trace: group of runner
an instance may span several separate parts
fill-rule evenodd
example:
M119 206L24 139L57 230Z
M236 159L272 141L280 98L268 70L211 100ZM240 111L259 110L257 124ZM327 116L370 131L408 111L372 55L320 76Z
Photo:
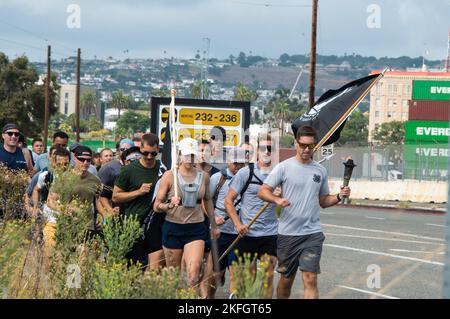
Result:
M34 169L31 171L23 152L17 144L20 132L15 124L6 124L2 132L4 142L0 150L0 162L12 169L29 170L32 176L26 196L32 214L45 217L44 238L45 248L53 249L57 218L60 213L59 194L52 189L52 183L62 172L72 170L77 173L78 178L69 195L69 201L76 198L90 205L92 216L91 231L101 231L101 217L114 215L137 216L143 231L127 255L130 262L140 262L144 269L155 269L165 266L180 267L186 275L187 282L202 298L214 298L219 285L224 284L225 272L229 271L229 297L236 295L236 280L233 276L233 262L246 253L267 261L268 282L265 297L273 298L273 279L275 270L280 276L276 292L276 298L289 298L298 268L302 272L305 298L318 298L317 276L320 272L320 259L325 238L320 227L320 209L338 204L342 197L351 195L349 187L342 187L339 194L330 195L326 169L312 159L313 151L317 139L315 130L309 126L300 127L296 137L296 155L278 164L274 163L277 148L270 134L260 134L254 144L247 143L238 147L224 148L225 131L218 126L211 132L209 140L182 139L178 144L178 163L173 163L174 168L167 170L160 159L160 141L156 135L149 133L131 139L123 139L117 144L116 158L107 149L101 152L100 163L94 164L94 154L89 147L75 143L68 147L68 135L62 132L55 133L49 152L36 157ZM216 267L218 259L238 236L241 238ZM267 202L269 203L259 218L254 218ZM256 260L252 267L256 270Z

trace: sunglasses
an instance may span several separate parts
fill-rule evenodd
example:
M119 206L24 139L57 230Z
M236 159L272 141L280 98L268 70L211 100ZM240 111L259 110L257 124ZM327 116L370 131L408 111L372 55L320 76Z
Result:
M146 152L141 152L144 157L148 157L149 153L152 157L156 157L158 154L158 152L156 151L151 151L153 152L144 151Z
M20 135L20 133L18 132L5 132L8 136L13 137L11 136L19 137Z
M258 147L259 151L264 152L272 153L272 146L270 145L261 145Z
M76 155L76 159L79 161L85 163L83 162L87 162L89 163L93 160L91 158L87 158L77 157Z
M315 143L307 144L302 143L298 142L299 147L304 149L309 148L307 149L312 150L314 149L316 145Z

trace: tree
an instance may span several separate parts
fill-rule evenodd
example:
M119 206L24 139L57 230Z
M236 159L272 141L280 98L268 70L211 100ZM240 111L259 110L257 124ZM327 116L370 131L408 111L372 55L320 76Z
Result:
M112 97L111 104L113 108L117 108L118 110L118 119L120 119L120 114L122 109L127 109L129 105L129 101L130 102L128 97L124 95L122 91L120 91L118 92L113 94Z
M88 119L92 116L95 116L98 103L98 99L97 98L93 92L86 92L81 96L80 101L80 108L81 118L84 119Z
M368 116L364 113L358 110L355 110L348 119L347 122L340 135L340 139L335 143L338 145L343 145L347 143L350 143L354 145L362 146L367 145L368 133Z
M404 126L403 122L397 121L388 122L384 123L374 132L373 139L383 145L402 144L404 140L405 133Z
M191 94L192 98L199 99L203 98L204 97L206 100L209 96L209 89L207 83L205 83L204 88L204 96L202 98L202 81L200 80L196 80L191 87Z
M273 97L269 101L264 109L264 113L267 114L270 121L276 123L275 127L279 128L284 129L284 123L288 122L293 121L300 116L306 111L306 104L302 102L297 98L289 98L290 90L285 88L278 88ZM282 135L284 134L284 130L282 130Z
M117 129L120 131L124 131L134 133L139 131L144 132L149 128L150 124L148 116L130 110L123 115L117 122Z
M273 115L278 127L281 129L281 136L285 135L284 134L284 124L287 117L287 115L289 111L289 106L286 100L282 99L281 99L274 101Z
M35 68L29 64L28 58L24 56L19 57L10 62L8 58L4 53L0 53L0 127L9 122L16 123L26 136L35 136L39 135L43 132L45 96L45 87L44 83L38 84L39 77ZM59 88L56 79L56 75L52 73L50 86L49 115L55 114L57 110L56 103L56 93Z
M253 102L256 100L258 96L257 92L250 89L244 85L240 83L236 86L236 87L234 91L234 96L233 100L238 101L248 101Z
M167 97L171 94L170 93L167 87L161 87L161 88L153 90L152 90L151 94L152 96L161 97Z

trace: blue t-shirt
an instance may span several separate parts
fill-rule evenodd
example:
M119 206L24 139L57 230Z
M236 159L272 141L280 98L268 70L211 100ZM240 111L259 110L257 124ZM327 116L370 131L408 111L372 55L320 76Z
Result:
M0 163L4 164L6 167L12 170L27 170L27 163L24 157L22 150L18 146L13 154L9 152L3 147L4 146L0 147Z

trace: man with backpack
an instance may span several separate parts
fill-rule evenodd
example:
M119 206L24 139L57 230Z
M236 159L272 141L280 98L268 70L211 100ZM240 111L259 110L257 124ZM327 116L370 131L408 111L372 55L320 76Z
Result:
M265 298L272 298L273 290L273 272L276 264L277 230L278 224L275 210L277 205L271 203L263 214L257 220L249 230L248 224L252 219L265 204L257 195L264 181L270 174L272 167L272 153L274 150L270 134L260 134L258 137L257 164L250 163L247 167L240 169L232 179L229 185L229 189L225 201L225 208L241 238L236 247L239 256L249 253L253 259L254 255L260 260L264 255L268 255L270 262L268 268L269 275L267 292ZM241 209L239 215L236 211L235 203L239 196L241 196ZM254 263L253 267L256 272L256 263Z

